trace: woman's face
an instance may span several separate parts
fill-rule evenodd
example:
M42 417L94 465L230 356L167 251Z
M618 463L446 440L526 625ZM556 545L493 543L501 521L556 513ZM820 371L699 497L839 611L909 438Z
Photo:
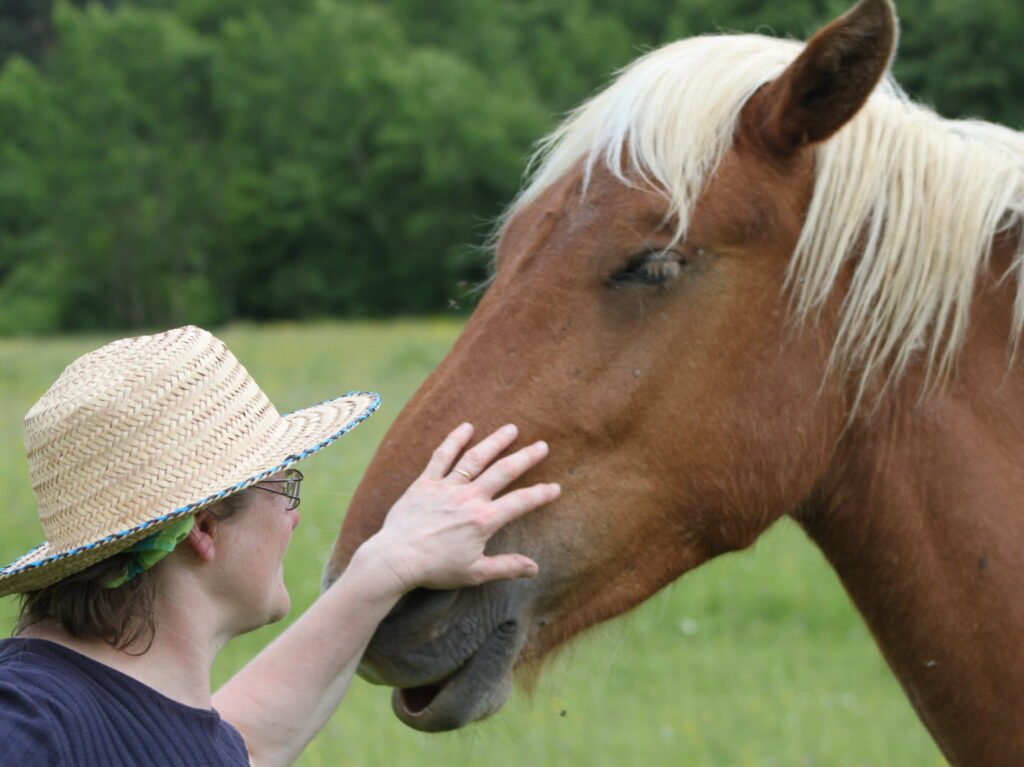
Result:
M298 509L289 510L290 500L286 497L253 487L244 491L237 511L230 517L218 523L219 529L216 541L216 560L220 565L215 587L217 594L234 617L233 624L234 633L242 633L284 618L290 607L290 599L283 577L283 559L294 530L300 520ZM286 473L282 472L267 479L282 479ZM266 486L280 490L280 484Z

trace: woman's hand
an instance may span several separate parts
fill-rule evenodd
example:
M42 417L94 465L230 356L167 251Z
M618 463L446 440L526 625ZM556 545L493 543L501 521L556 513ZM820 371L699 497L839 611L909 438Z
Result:
M558 497L558 484L540 484L498 495L548 454L547 445L539 442L497 459L516 439L516 428L506 425L463 454L474 431L467 423L453 431L435 451L425 471L393 506L379 531L362 544L339 579L291 626L215 695L214 702L223 717L242 732L255 763L291 764L336 709L376 628L405 592L419 586L447 589L478 584L491 580L533 576L538 565L519 554L483 555L486 542L502 525Z
M394 578L398 589L403 593L416 587L449 589L480 584L490 580L530 577L538 572L538 564L520 554L483 555L488 539L506 523L559 497L559 484L537 484L498 496L501 491L542 460L549 453L547 443L537 442L496 461L497 457L514 442L518 431L514 425L503 426L460 457L474 432L471 425L463 424L450 433L434 452L426 468L391 509L380 531L366 542Z

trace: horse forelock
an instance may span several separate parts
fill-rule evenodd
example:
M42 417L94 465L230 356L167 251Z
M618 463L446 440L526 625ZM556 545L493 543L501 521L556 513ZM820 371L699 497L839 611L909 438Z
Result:
M858 370L860 395L883 370L888 382L898 379L916 354L924 354L927 380L936 383L948 378L965 337L971 301L979 276L988 265L994 236L1024 224L1024 134L981 121L945 119L909 99L892 78L886 78L862 109L841 131L815 149L815 189L786 280L796 321L806 320L826 303L846 265L852 265L852 280L842 308L830 366L845 374ZM665 192L680 241L685 239L694 205L733 143L742 109L754 93L781 74L803 49L804 44L752 34L693 37L650 52L619 72L609 86L569 114L566 120L540 143L530 163L527 183L501 221L502 225L582 162L584 189L599 163L627 185L647 184ZM1019 238L1010 270L1017 279L1016 302L1007 338L1016 349L1024 319L1024 238Z
M650 52L620 71L609 86L569 114L563 123L539 143L528 167L529 181L505 216L506 220L582 162L585 187L595 166L602 163L625 184L648 183L666 191L684 237L693 204L733 143L733 134L743 105L761 86L778 76L799 53L802 44L754 35L736 36L703 36L683 40Z

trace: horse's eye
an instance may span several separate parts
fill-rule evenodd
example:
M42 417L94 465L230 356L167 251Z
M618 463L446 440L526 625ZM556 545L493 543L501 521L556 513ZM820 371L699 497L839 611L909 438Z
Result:
M610 287L617 287L627 284L635 284L651 286L666 286L680 275L685 262L679 254L670 250L646 252L632 259L626 267L608 278L607 283Z

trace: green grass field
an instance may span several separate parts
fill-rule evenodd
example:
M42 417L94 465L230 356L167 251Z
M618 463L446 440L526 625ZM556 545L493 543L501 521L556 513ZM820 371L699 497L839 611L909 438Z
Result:
M388 691L357 681L335 717L298 762L302 765L431 765L487 767L682 765L689 767L936 767L945 764L879 655L867 631L819 553L793 524L778 524L752 550L720 559L689 575L628 616L591 632L562 653L549 669L531 700L520 691L497 717L459 733L432 737L408 730L391 715ZM306 461L302 521L285 564L296 615L317 595L320 570L359 479L383 433L420 382L450 347L461 326L454 321L426 321L229 327L219 333L284 413L352 389L375 389L384 397L381 411L337 445ZM8 563L41 539L22 446L21 418L71 359L111 339L91 336L45 340L0 340L0 493L4 503L0 525L0 561ZM221 683L285 626L279 624L238 639L225 650L215 669L215 684ZM16 602L0 600L0 631L10 633Z

